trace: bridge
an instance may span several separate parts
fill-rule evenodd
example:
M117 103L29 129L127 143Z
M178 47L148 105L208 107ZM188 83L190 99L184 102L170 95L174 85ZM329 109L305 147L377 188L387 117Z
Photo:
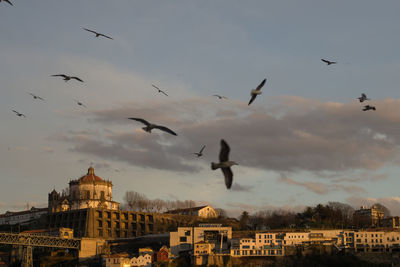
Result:
M27 234L5 233L0 233L0 244L24 246L23 262L22 266L27 267L33 267L33 255L32 253L33 247L47 247L65 249L80 249L80 239L70 239L62 238L54 236L38 235Z

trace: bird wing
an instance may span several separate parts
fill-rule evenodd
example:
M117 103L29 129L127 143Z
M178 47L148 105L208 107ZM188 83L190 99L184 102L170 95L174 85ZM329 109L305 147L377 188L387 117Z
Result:
M79 78L75 76L73 76L69 78L74 79L75 79L81 82L85 82Z
M166 96L168 96L164 91L160 90L161 94L162 93Z
M50 76L57 77L62 77L67 78L68 76L64 74L55 74L57 75L52 75Z
M8 0L3 0L6 2L13 6L13 4Z
M257 95L256 94L252 95L252 96L248 104L249 105L254 101Z
M150 124L149 122L143 119L139 118L129 118L127 119L135 120L141 122L147 126L151 125Z
M221 147L219 157L220 162L225 162L229 160L229 156L230 148L228 144L227 144L225 140L221 139L220 146L221 144Z
M217 97L220 98L222 97L219 95L212 95Z
M362 98L366 99L366 97L367 99L366 94L362 93Z
M11 110L18 115L20 113L14 110Z
M164 126L155 125L155 127L153 127L169 133L173 135L177 136L177 134L175 132L168 128Z
M264 85L266 81L266 79L265 79L257 86L256 90L261 90L261 89Z
M37 99L44 100L42 97L38 96L35 97L39 98Z
M221 169L223 173L225 178L225 182L227 189L230 189L232 184L233 178L233 174L231 168L221 168Z
M206 146L204 145L201 149L199 153L200 154L201 154Z
M92 33L97 34L98 34L98 33L92 30L86 28L82 28L85 30Z
M99 35L112 40L114 39L108 36L103 34L99 34Z
M160 90L160 88L152 84L152 88L153 87L157 89Z
M328 64L330 63L330 61L323 59L320 60Z

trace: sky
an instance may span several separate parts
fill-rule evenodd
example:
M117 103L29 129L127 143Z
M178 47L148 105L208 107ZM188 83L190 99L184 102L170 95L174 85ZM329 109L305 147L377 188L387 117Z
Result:
M0 212L25 209L27 205L41 207L47 206L47 195L52 189L61 190L67 187L70 180L82 177L92 163L98 176L113 181L114 200L122 202L125 191L137 191L152 199L179 200L190 199L224 209L233 217L245 210L252 212L267 209L283 209L299 211L305 206L332 201L347 203L357 208L379 202L387 206L394 215L400 215L399 179L400 163L400 93L398 89L400 65L400 22L398 1L346 0L328 1L313 0L253 1L225 0L214 1L160 0L137 1L125 0L112 1L88 0L74 3L50 0L12 0L13 6L0 2ZM231 149L230 158L240 164L232 167L234 177L232 189L226 190L221 170L211 171L210 162L218 160L221 139L226 140ZM129 121L128 117L137 117L172 128L179 136L174 136L155 130L150 134L143 131L141 122ZM377 110L364 112L357 98L365 92ZM264 78L268 79L261 93L249 107L250 93ZM73 80L66 82L50 75L61 73L78 76L84 83ZM94 36L83 27L111 36L113 40ZM205 144L204 157L198 158L190 153L199 151ZM328 67L320 58L338 62ZM159 94L152 84L164 90L168 95ZM218 100L213 94L225 95L228 99ZM39 95L44 101L34 99L29 93ZM16 116L12 110L25 114L26 118ZM77 101L84 103L88 108L77 105Z

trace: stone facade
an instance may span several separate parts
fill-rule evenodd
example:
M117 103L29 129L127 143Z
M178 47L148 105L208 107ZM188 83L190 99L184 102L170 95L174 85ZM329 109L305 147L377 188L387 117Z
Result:
M71 180L69 183L69 188L68 192L59 193L54 190L49 194L48 203L49 212L56 212L72 210L76 210L90 208L101 208L113 210L118 210L119 206L119 203L112 200L112 182L107 180L107 181L95 175L93 167L90 167L87 174L76 180Z

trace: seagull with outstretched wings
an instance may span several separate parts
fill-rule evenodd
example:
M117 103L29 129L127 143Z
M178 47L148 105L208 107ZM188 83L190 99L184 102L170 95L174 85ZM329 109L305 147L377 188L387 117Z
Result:
M231 166L235 165L239 165L238 163L229 160L229 156L230 148L226 141L222 138L220 143L221 147L219 157L219 163L216 163L212 162L211 165L211 169L214 170L220 168L224 174L225 182L227 189L230 189L232 184L233 178L233 174L231 168Z
M12 110L17 116L22 117L27 117L23 114L18 112L19 111Z
M134 120L138 121L146 125L147 126L142 128L142 129L147 132L151 133L151 130L156 129L158 129L173 135L177 136L177 134L173 131L170 129L164 126L154 124L150 123L147 121L143 119L139 118L129 118L127 119Z
M321 61L322 61L328 65L335 64L337 64L337 62L331 61L325 59L321 59Z
M112 40L114 39L110 37L101 33L99 33L95 31L85 28L82 28L87 31L95 34L95 37L99 37L101 36Z
M86 105L79 101L75 99L75 101L77 104L77 105L87 108Z
M32 93L28 93L35 99L45 100L43 98Z
M374 110L376 110L376 107L374 106L367 105L363 107L363 111Z
M248 104L249 105L254 101L257 96L258 95L262 94L261 89L264 85L266 81L266 79L264 79L257 87L256 89L251 90L251 98Z
M71 76L63 74L57 74L55 75L50 75L53 77L62 77L65 82L70 81L68 80L74 79L81 82L85 82L83 80L78 77L74 76Z
M367 98L366 94L362 93L361 97L357 98L359 101L361 103L367 100L371 100Z
M212 95L214 96L220 99L220 100L225 99L229 99L225 96L223 96L215 94L216 95Z
M204 150L206 146L204 144L203 146L199 152L190 153L196 155L198 156L196 157L201 157L203 154L203 150Z
M157 89L159 93L162 93L166 96L168 96L165 92L158 87L152 84L152 88L153 87Z
M0 3L2 1L6 2L12 6L14 5L10 2L12 1L6 0L0 0Z

